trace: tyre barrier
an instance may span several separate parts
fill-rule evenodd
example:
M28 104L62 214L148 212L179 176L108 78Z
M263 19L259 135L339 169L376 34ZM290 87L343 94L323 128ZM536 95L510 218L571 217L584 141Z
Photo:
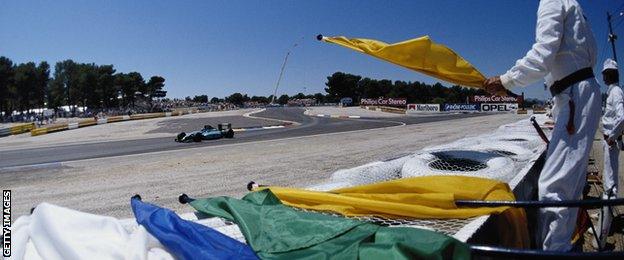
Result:
M498 153L467 149L460 150L444 150L420 154L405 162L401 170L401 177L414 177L436 175L453 175L482 177L504 181L509 181L514 169L515 162L509 157Z
M319 191L327 191L335 189L369 184L401 178L401 170L404 164L412 156L405 156L399 158L387 161L379 161L370 163L360 166L354 168L339 170L333 173L332 174L328 182L320 185L309 187L309 189Z

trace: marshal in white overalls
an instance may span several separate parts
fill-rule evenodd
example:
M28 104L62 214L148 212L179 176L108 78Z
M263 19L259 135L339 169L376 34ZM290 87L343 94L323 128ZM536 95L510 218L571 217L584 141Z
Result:
M590 149L599 123L601 111L601 96L599 86L593 77L573 84L562 92L553 97L555 122L545 164L539 177L538 192L539 199L545 201L577 200L581 198L586 179L586 171ZM541 0L539 4L536 32L536 41L531 50L508 71L500 77L502 85L508 89L518 86L525 86L545 78L547 86L552 86L554 82L585 68L594 67L596 58L596 45L593 34L580 6L576 0ZM542 249L547 250L569 251L572 247L570 241L575 229L578 209L574 208L546 208L539 211L538 239L542 241ZM569 134L568 121L572 117L573 130ZM572 114L571 107L569 101L573 101L574 109Z
M622 149L621 135L624 128L624 97L622 89L618 85L619 76L617 63L611 59L607 59L604 63L603 70L603 79L608 86L606 103L604 113L602 117L602 130L604 137L603 148L604 156L603 179L603 186L605 191L601 198L605 199L612 199L616 198L618 190L618 159L621 147ZM609 232L613 216L610 207L603 207L600 213L599 220L601 249L605 246L607 237Z

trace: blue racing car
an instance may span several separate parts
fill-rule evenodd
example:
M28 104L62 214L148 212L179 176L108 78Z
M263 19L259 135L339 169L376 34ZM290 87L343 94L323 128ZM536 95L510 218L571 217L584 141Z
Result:
M200 142L203 140L209 140L225 138L234 138L234 132L232 128L230 122L225 124L218 124L218 128L215 128L209 125L205 125L204 128L198 131L194 131L187 134L187 133L183 132L177 135L175 139L176 142Z

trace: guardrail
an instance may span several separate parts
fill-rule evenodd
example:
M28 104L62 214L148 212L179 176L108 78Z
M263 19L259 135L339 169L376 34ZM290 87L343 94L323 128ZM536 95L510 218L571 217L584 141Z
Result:
M406 113L406 109L402 108L391 107L383 106L361 106L361 107L369 110L385 112L392 113L400 114L404 114Z
M44 135L49 133L62 131L91 126L104 124L118 122L136 120L148 119L164 117L179 116L190 114L201 113L201 111L196 109L179 109L172 112L168 112L154 113L130 115L118 116L114 116L105 118L95 119L86 119L79 122L74 122L61 124L57 124L49 126L37 128L34 128L34 124L29 124L33 126L27 131L30 131L32 136ZM0 129L0 137L4 135L2 135L4 129Z
M0 137L4 137L5 136L19 134L28 132L34 129L34 123L26 123L18 125L7 128L0 129Z

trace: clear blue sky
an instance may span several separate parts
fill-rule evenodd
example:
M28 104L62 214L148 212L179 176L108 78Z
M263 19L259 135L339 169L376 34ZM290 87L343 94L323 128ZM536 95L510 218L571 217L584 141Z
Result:
M378 79L433 82L437 80L334 45L319 42L314 39L317 34L370 38L392 43L429 34L434 41L450 46L489 77L503 73L528 50L533 42L538 0L493 0L369 1L119 1L57 1L0 1L0 56L7 56L15 62L48 61L52 66L58 61L66 59L99 64L114 64L119 72L138 71L147 78L153 75L165 76L169 96L180 97L202 94L221 97L234 92L262 95L272 94L284 56L294 43L300 41L290 57L279 92L289 94L323 92L326 77L337 71L341 71ZM604 58L612 54L606 47L606 11L614 11L624 5L624 0L580 0L598 41L600 68ZM542 85L538 83L523 90L529 97L546 98ZM616 44L624 62L624 26L620 25L615 30L622 37Z

